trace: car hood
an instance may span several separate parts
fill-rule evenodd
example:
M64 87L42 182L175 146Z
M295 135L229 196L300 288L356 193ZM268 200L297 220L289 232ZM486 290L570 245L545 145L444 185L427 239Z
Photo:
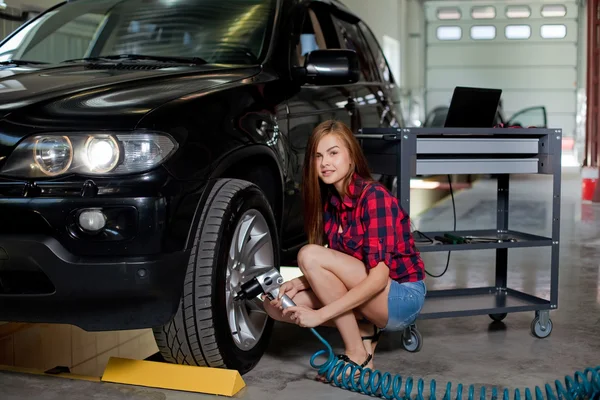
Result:
M127 129L132 127L147 113L166 102L192 94L196 94L255 75L260 72L260 67L233 67L209 65L185 65L130 62L88 63L48 66L24 66L0 69L0 118L3 122L41 130L80 127L108 128L112 125Z

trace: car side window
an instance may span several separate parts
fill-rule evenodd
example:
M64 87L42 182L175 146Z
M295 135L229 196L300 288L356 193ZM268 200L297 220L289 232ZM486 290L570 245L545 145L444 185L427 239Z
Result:
M394 78L391 73L391 71L383 52L380 47L378 42L372 32L365 23L361 21L359 24L359 27L364 36L375 59L375 62L378 69L380 75L386 83L395 83Z
M359 60L360 73L361 81L365 81L372 82L381 80L378 72L377 65L369 49L369 46L365 38L362 34L358 26L347 21L334 16L333 19L336 26L339 31L341 39L343 44L342 47L351 50L355 50L358 56Z
M305 15L301 29L298 43L296 44L295 49L294 66L300 66L304 65L304 61L307 54L315 50L319 50L326 49L327 47L320 24L313 10L309 9Z
M306 55L315 50L320 50L336 48L340 48L335 32L331 26L331 21L327 19L327 15L319 9L315 8L308 8L304 16L303 21L299 35L299 39L295 46L295 50L292 55L292 66L303 66Z
M507 126L537 127L540 128L547 128L547 117L546 108L543 106L537 106L535 107L530 107L522 110L513 115L508 122Z

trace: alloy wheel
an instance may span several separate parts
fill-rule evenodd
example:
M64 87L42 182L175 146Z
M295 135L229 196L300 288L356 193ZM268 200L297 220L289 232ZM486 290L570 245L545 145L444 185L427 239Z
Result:
M259 341L264 331L265 326L268 320L268 315L264 310L260 297L252 299L234 301L233 299L239 291L242 284L274 267L274 252L272 238L266 221L262 214L256 210L251 209L242 215L235 230L229 251L226 274L226 308L230 330L234 342L238 348L247 351L253 348Z

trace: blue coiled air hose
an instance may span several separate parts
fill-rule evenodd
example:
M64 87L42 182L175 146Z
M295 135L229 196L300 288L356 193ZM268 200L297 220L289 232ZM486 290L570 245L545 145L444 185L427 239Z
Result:
M335 356L332 347L315 329L311 328L312 333L325 345L326 350L320 350L313 355L310 360L311 366L318 370L319 375L325 377L327 381L339 387L367 395L382 397L386 399L417 400L425 400L423 392L425 384L422 378L418 379L416 397L412 396L413 384L413 377L407 377L403 394L401 396L402 382L402 377L398 375L393 376L388 372L382 373L377 370L373 370L346 363ZM540 387L535 386L535 400L600 400L600 366L587 368L583 372L577 371L573 377L565 375L565 387L559 380L555 380L555 390L549 383L544 386L546 396ZM429 400L436 400L436 381L431 379ZM442 400L451 400L452 383L448 382ZM456 400L463 400L463 385L458 383L457 388ZM475 387L471 384L468 389L468 400L475 400ZM487 400L486 388L482 386L479 396L479 400ZM327 360L322 364L316 364L315 359L327 353ZM525 391L525 400L533 400L531 391L528 387ZM502 400L510 400L510 394L508 389L504 389ZM496 388L492 388L491 400L497 400L498 396ZM514 400L521 400L521 393L517 388L514 393ZM359 379L353 379L358 371L360 371Z

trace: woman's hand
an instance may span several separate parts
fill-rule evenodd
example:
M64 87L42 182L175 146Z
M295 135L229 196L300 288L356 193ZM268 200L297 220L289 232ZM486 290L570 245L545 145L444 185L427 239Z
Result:
M309 328L315 327L320 325L324 323L325 321L321 314L318 310L314 310L309 308L305 306L292 306L282 311L284 316L290 314L290 319L298 325L302 327Z
M295 279L292 280L285 282L280 286L279 290L279 294L277 298L270 301L271 305L279 309L282 309L282 303L281 299L285 293L291 300L300 290L300 286L295 283Z

